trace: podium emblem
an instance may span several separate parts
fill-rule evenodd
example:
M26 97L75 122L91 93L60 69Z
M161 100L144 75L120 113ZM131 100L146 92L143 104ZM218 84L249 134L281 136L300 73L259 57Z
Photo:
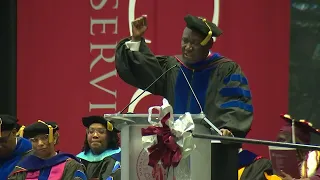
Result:
M150 167L148 164L149 159L148 157L148 153L146 150L142 149L137 159L136 168L137 176L139 180L165 180L167 174L165 169L159 164L154 168Z

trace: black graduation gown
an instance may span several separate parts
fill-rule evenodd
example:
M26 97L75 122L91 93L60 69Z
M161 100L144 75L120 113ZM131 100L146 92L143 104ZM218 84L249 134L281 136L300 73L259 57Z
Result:
M207 60L194 65L192 68L185 66L178 58L171 56L155 56L147 46L144 40L141 41L139 51L132 51L124 44L131 39L127 38L120 41L116 49L116 68L120 78L129 84L140 89L144 89L149 85L164 72L175 65L179 66L171 70L152 86L147 90L153 94L165 97L173 107L175 114L183 114L186 112L193 114L201 113L200 109L181 71L183 69L193 88L208 119L216 126L220 129L222 128L229 129L236 137L244 137L248 132L252 123L253 113L253 108L251 102L251 93L249 88L247 79L238 64L230 60L226 62L227 58L223 57L216 53L208 56ZM222 62L217 65L217 61Z
M281 179L281 178L275 175L273 175L273 171L272 164L270 160L257 155L254 153L247 150L244 150L239 153L239 170L238 174L239 176L239 180L276 180Z
M98 157L99 160L90 161L90 159L93 159L91 155L89 156L83 153L83 152L77 155L86 168L86 174L88 179L111 180L121 180L121 164L120 166L121 158L121 152L112 153L112 149L110 153L106 153L102 156Z
M113 171L116 161L111 157L107 157L101 161L95 162L91 162L81 159L81 162L85 165L86 169L86 172L88 179L94 178L101 179L106 179L110 177L110 176L115 180L121 180L121 173L120 169L116 169L113 173Z

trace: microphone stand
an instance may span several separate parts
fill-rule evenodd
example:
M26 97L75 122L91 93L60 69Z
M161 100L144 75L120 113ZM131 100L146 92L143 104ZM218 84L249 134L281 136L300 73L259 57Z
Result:
M239 149L241 145L233 143L229 143L227 144L219 142L211 142L211 179L214 180L237 180L238 178L238 164L239 159L238 157ZM209 125L212 132L213 133L218 134L221 138L222 136L222 132L207 118L195 93L185 73L181 67L179 66L180 69L193 95L200 109L200 114L203 115L203 120Z
M153 85L158 81L165 75L174 68L178 66L176 65L175 65L171 67L164 72L157 78L148 86L134 99L125 106L121 111L116 114L117 115L121 114L134 102L141 96Z

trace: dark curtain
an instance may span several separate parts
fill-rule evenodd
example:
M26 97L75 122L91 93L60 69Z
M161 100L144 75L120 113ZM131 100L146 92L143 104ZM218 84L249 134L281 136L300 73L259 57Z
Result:
M16 97L17 99L16 90L17 59L16 61L17 43L17 0L0 0L0 114L8 114L16 116Z
M314 127L320 128L320 0L293 0L291 6L291 20L290 65L290 79L289 102L289 110L291 115L297 119L305 119L313 123ZM319 135L313 136L312 141L313 144L320 144L320 137Z

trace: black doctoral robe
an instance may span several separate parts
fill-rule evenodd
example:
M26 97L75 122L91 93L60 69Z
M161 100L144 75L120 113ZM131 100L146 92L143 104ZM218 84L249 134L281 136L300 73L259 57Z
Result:
M55 152L55 155L49 158L42 158L34 154L25 157L16 164L13 170L7 180L37 180L35 179L44 180L70 180L68 179L87 180L86 176L84 172L85 168L75 156L67 153ZM49 140L58 140L53 137L59 129L58 125L54 122L44 122L38 119L38 122L32 124L24 128L20 128L20 135L24 137L24 138L19 139L29 142L31 148L32 148L31 139L40 135L48 134L48 144L53 145L57 143Z
M74 156L70 154L64 153L58 153L58 154L48 159L42 159L34 155L31 155L25 158L20 162L17 165L11 174L8 178L8 180L16 180L35 179L39 179L39 180L43 179L66 180L71 180L75 179L80 180L87 180L85 173L85 169L84 165L80 163L78 159Z
M86 168L86 173L88 180L92 179L115 180L121 180L121 151L122 150L119 149L115 150L107 150L103 153L99 155L95 155L90 151L86 153L84 152L79 153L77 156L79 158Z
M127 38L120 41L116 49L116 68L120 78L129 84L140 89L144 89L149 85L164 72L175 65L179 66L169 71L158 81L154 85L147 90L151 93L165 97L173 107L175 114L183 114L187 112L194 114L200 113L200 109L181 71L183 70L191 84L204 112L209 120L220 129L223 128L230 130L236 137L245 137L249 130L252 122L253 114L253 108L251 102L251 92L250 92L247 79L238 64L216 53L211 53L205 61L193 65L193 67L189 67L183 64L180 59L172 56L155 56L147 46L144 40L142 40L138 51L131 51L126 44L131 39Z
M281 180L280 176L274 175L273 176L273 171L272 164L270 160L262 157L263 156L259 156L252 152L247 150L244 150L239 153L239 162L238 179L241 180Z

